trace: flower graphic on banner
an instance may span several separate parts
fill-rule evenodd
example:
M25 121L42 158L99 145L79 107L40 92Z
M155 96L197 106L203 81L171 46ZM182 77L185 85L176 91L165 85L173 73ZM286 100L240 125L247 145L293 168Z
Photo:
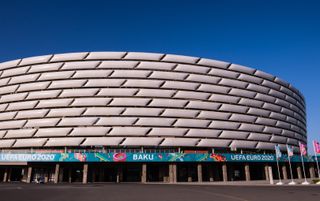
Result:
M86 160L86 155L81 153L74 153L74 158L80 161L81 162L87 161Z
M210 156L210 158L211 158L215 161L220 161L218 162L226 161L226 158L224 156L212 153Z
M126 161L127 156L126 153L114 153L113 156L113 161L118 162L122 162Z

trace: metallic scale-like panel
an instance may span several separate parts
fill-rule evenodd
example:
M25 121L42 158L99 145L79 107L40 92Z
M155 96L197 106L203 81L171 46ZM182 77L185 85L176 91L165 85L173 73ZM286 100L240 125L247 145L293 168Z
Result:
M247 67L215 60L193 57L164 54L125 52L84 52L33 57L0 63L0 148L43 147L80 146L153 146L170 147L174 146L229 147L272 150L275 144L285 145L290 144L297 148L299 141L306 143L306 119L304 99L300 92L290 84L272 75Z

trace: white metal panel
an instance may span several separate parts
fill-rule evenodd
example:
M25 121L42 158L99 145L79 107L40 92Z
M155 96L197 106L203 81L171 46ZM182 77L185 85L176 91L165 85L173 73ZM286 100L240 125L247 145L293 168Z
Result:
M29 139L17 139L15 145L14 143L13 147L42 147L47 140L46 138L33 138Z
M161 116L172 117L196 117L196 115L200 112L196 110L174 109L165 109L165 110L161 115Z
M230 87L234 87L247 88L245 87L249 84L246 82L240 81L231 79L224 78L218 83L222 85L232 86Z
M40 77L39 76L38 80L48 80L63 79L67 79L71 77L74 73L74 71L62 71L58 72L48 72L42 73Z
M0 70L5 69L12 67L14 67L18 65L21 60L22 59L18 59L16 60L8 61L0 63Z
M23 102L16 102L10 103L8 107L7 106L7 110L18 110L27 109L34 108L37 103L37 101L25 101Z
M58 81L52 81L49 87L47 88L79 88L85 84L86 80L60 80Z
M42 90L47 88L50 83L51 82L37 82L33 83L21 84L20 85L17 91L19 92L24 91Z
M209 98L210 94L211 93L207 93L192 91L179 91L173 96L177 98L192 99L207 100Z
M48 110L46 109L36 110L35 109L31 110L19 111L18 112L15 118L17 119L32 118L41 118L45 116L47 114Z
M94 89L96 88L90 89L85 89L81 88L83 89L67 89L63 90L61 94L60 93L60 97L81 97L86 96L91 97L95 95L100 90L98 89Z
M210 128L221 129L230 129L235 130L239 128L240 124L240 123L235 122L221 121L212 121L212 122L209 126Z
M35 129L17 129L13 130L8 130L8 131L4 138L21 138L32 137L36 131Z
M2 77L7 77L12 76L25 74L30 67L28 66L24 67L20 67L11 69L3 70L3 72L1 76Z
M16 140L12 139L8 139L10 140L0 140L0 148L8 148L12 147L12 146Z
M177 89L181 89L194 90L201 84L195 83L186 82L176 81L165 81L165 83L160 87L164 88Z
M101 60L108 59L121 59L125 56L126 52L90 52L88 56L87 55L86 60L98 60L96 59L100 60L103 59Z
M232 89L229 93L230 94L242 97L254 98L255 97L257 93L256 92L252 92L247 90L239 89L234 89L236 88Z
M16 112L8 112L2 113L1 111L0 116L0 120L9 120L13 119L16 114Z
M147 61L143 61L135 68L140 69L144 69L161 70L166 70L168 71L173 69L176 64L174 63L158 62L151 62Z
M67 62L63 65L61 69L65 70L80 69L92 69L97 67L100 62L98 61L82 61L78 62L79 61L75 62Z
M174 126L181 127L199 127L206 128L209 124L212 121L207 120L191 119L179 119L175 122Z
M158 146L159 144L163 139L164 138L148 137L129 137L131 138L127 138L120 144L123 146L140 146Z
M167 80L184 80L188 75L187 73L173 72L157 71L153 71L151 75L150 74L149 78L153 78Z
M74 118L64 118L59 122L58 126L88 126L92 125L96 122L98 118L94 117L76 117Z
M186 105L186 108L203 109L208 110L216 110L222 105L219 103L210 102L200 101L188 101L190 102Z
M74 116L80 116L83 112L86 109L84 108L56 108L54 109L50 109L49 113L45 116L50 117L57 117Z
M85 111L84 115L87 116L87 115L92 116L103 116L116 115L120 115L120 114L124 109L125 108L111 107L98 107L94 108L89 108Z
M123 61L104 61L100 64L98 68L106 68L110 69L117 68L126 68L131 69L135 67L136 65L137 67L138 62L134 61L125 61L121 60Z
M241 140L233 140L229 146L229 147L238 148L251 149L249 148L253 149L255 148L258 142L251 141Z
M67 136L69 134L72 129L73 128L59 128L53 127L55 128L44 128L38 129L35 135L35 137L50 137Z
M51 60L50 60L51 62L62 61L80 60L84 59L88 54L89 53L84 52L80 52L82 53L69 53L59 54L55 54Z
M111 100L111 98L101 98L97 97L95 98L76 98L72 104L70 105L75 106L106 106Z
M211 119L215 119L228 120L231 115L230 113L219 112L213 111L201 111L199 115L197 116L200 118Z
M248 137L249 140L264 141L270 141L271 136L270 134L256 133L250 133L250 135Z
M239 102L240 98L241 97L237 97L226 95L214 94L213 93L209 99L211 101L218 102L231 103L235 103L235 104Z
M114 98L110 104L108 105L115 106L146 106L147 104L150 100L151 99L143 98Z
M222 68L226 69L226 68L231 64L223 61L209 59L201 58L198 63L198 64L203 65L215 67Z
M239 130L251 131L256 132L262 132L264 128L264 126L260 125L252 124L248 124L242 123L240 127L239 126Z
M0 103L6 102L19 101L25 99L25 98L27 95L27 93L16 93L14 94L10 94L1 96L0 101Z
M122 142L124 138L122 137L89 137L91 138L86 138L86 140L80 145L83 146L117 146Z
M222 131L221 130L209 129L189 129L189 130L185 136L192 137L200 137L198 138L203 137L216 138L220 135Z
M0 87L0 96L2 94L6 94L15 92L17 90L18 86L19 85L10 85L12 86L8 86Z
M34 64L39 63L45 63L49 61L49 59L53 56L51 55L43 55L45 56L40 56L30 57L22 59L22 60L19 65L19 66L26 65Z
M203 74L207 73L210 69L209 67L205 67L196 65L194 65L178 64L176 68L173 70L178 71L180 71L194 73L203 73Z
M67 146L79 146L84 139L85 138L73 137L67 137L63 138L49 138L49 139L44 146L47 147Z
M159 145L161 146L174 147L188 147L195 146L196 144L199 140L200 139L190 138L165 138L163 142Z
M152 128L152 129L148 134L148 136L183 136L188 130L189 129L175 128Z
M106 78L113 72L110 70L77 70L75 74L74 73L73 78Z
M60 119L58 118L45 118L43 119L31 119L27 120L27 122L24 127L30 127L28 128L35 127L53 127L57 125L57 124Z
M208 92L217 93L222 93L227 94L230 89L229 87L220 86L216 85L206 84L201 84L199 88L197 90Z
M257 70L248 67L236 64L231 64L228 68L228 69L236 71L245 73L250 74L255 74L253 73Z
M236 78L238 77L240 73L230 71L221 69L213 68L212 68L208 74L216 76L223 77Z
M70 104L72 101L72 99L49 99L47 100L40 100L38 106L37 104L37 108L42 108L63 107L70 105Z
M184 100L172 99L153 99L149 105L149 106L166 107L180 107L180 108L184 107L187 103L189 101Z
M185 63L191 63L191 64L195 63L200 59L196 57L184 56L180 55L166 54L164 58L161 60L164 61L176 62L180 63L178 62Z
M223 148L228 147L231 142L231 140L219 139L201 139L199 143L196 145L199 147L219 147Z
M172 97L172 96L175 92L175 90L169 90L159 89L161 90L157 89L139 89L139 91L136 95L136 96L153 97L164 97L168 98Z
M58 96L61 92L61 90L48 90L46 91L37 91L29 92L28 97L25 99L39 99L54 98L58 97Z
M253 123L255 122L257 118L256 116L248 115L236 114L232 114L230 118L230 120L234 121L245 122Z
M105 89L101 89L99 93L96 95L101 96L117 96L115 97L120 96L133 96L136 92L137 94L138 89L128 88L103 88Z
M152 126L166 126L170 127L173 123L176 120L173 118L139 118L139 119L135 124L135 125Z
M151 128L134 127L113 127L109 135L126 136L145 136L149 129Z
M236 105L226 104L222 104L222 105L219 109L219 110L224 111L234 112L241 113L246 113L246 112L248 109L248 107L244 106Z
M70 134L70 136L103 136L107 134L111 129L112 128L106 127L76 127L78 128L74 128Z
M151 53L135 52L129 52L124 58L124 59L135 60L155 60L157 61L161 59L164 55L164 54L155 53Z
M18 83L31 82L36 80L39 75L40 74L26 74L28 75L16 76L12 77L10 80L9 84L14 84Z
M112 74L111 73L110 77L129 78L144 78L148 77L149 74L151 74L151 71L147 70L114 70Z
M134 124L135 121L136 123L137 118L133 117L120 117L116 118L112 117L103 117L99 119L99 121L95 124L97 125L118 126L124 126L128 125L130 126Z
M249 132L234 131L230 131L224 130L226 131L223 131L219 137L220 138L235 139L245 139L249 136Z
M29 70L28 73L43 72L56 71L64 64L62 63L50 63L46 64L42 64L36 65L32 65Z
M133 79L129 79L131 80L126 80L128 81L124 83L124 86L129 87L138 87L155 88L159 88L160 86L164 81L154 80L149 80L151 79L145 80L139 79L141 80Z
M118 87L122 85L126 80L122 79L89 79L87 83L86 82L85 87Z
M222 79L219 77L204 75L194 74L190 74L186 79L187 80L203 83L215 84L219 84L217 83Z
M136 116L159 116L159 115L163 110L164 109L152 108L127 108L123 113L123 115Z

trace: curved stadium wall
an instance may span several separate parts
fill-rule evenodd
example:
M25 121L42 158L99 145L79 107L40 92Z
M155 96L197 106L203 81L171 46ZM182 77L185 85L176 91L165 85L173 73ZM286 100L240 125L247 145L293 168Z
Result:
M59 54L27 58L0 63L0 149L75 147L105 146L110 147L188 147L211 148L237 148L255 150L273 150L275 144L279 144L283 150L286 144L293 145L297 151L299 141L306 143L306 132L305 103L302 94L290 84L272 75L250 68L225 62L202 58L165 54L125 52L86 52L82 53Z

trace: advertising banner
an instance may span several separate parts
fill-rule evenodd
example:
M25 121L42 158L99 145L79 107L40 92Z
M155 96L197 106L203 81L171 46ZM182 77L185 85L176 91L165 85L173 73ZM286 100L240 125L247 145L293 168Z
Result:
M93 153L88 153L0 153L0 162L276 162L276 156L272 154L244 154L222 153L217 154L211 153L142 153L116 153L112 152L108 153L98 152ZM300 162L301 160L300 156L294 156L290 158L292 162ZM288 160L287 155L283 155L279 158L279 162L287 162ZM304 160L307 162L311 162L315 160L311 157L304 156Z

